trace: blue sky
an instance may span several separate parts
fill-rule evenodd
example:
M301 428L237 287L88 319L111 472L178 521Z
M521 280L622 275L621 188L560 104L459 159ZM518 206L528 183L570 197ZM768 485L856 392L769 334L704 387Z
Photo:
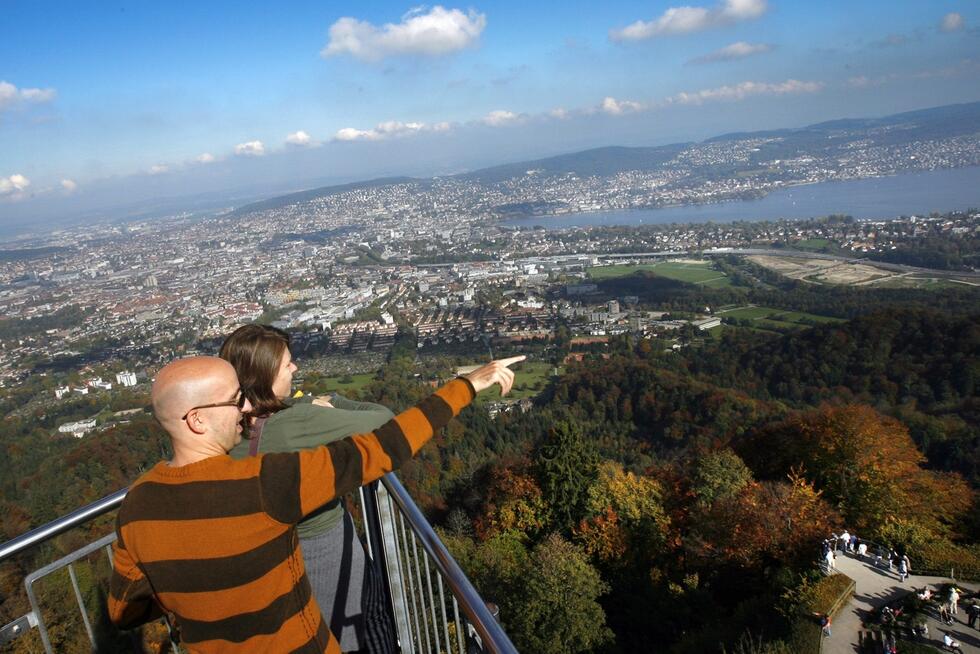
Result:
M0 24L0 224L29 218L51 218L123 204L141 206L157 199L207 193L247 196L389 174L445 174L501 162L607 144L644 145L699 139L727 131L794 126L838 117L878 115L980 98L980 5L974 1L796 2L785 0L686 0L692 4L664 2L509 2L414 6L408 3L291 2L275 9L264 3L52 3L5 3Z

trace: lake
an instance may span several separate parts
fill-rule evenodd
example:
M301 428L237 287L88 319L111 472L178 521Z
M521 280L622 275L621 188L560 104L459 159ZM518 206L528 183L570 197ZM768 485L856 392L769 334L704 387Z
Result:
M550 229L561 229L570 227L708 222L720 222L810 218L836 214L847 214L859 219L882 219L914 214L922 215L934 211L943 212L980 206L980 167L963 168L912 173L889 177L827 182L783 188L759 200L737 200L714 204L681 206L652 209L620 210L546 216L533 216L503 221L500 225L523 228L540 225Z

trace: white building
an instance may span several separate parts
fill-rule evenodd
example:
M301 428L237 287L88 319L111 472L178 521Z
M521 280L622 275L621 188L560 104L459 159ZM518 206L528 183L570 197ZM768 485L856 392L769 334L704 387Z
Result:
M58 431L61 433L70 433L77 438L81 438L88 432L95 428L96 420L93 418L91 419L68 423L59 426Z
M136 385L137 381L136 374L128 371L124 371L116 374L116 382L124 387L131 387Z
M104 390L111 390L113 385L109 382L104 381L101 377L97 377L88 381L87 384L89 387L98 388Z
M701 320L693 321L693 323L699 330L704 331L708 330L712 328L717 327L721 325L721 319L717 317L710 318Z

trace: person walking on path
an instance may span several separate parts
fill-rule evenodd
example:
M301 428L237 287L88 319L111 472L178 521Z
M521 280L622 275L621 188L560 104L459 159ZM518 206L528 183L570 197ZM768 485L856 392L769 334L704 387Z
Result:
M835 554L833 549L828 549L825 555L826 564L828 575L835 569Z
M828 638L832 636L832 617L828 614L819 614L819 620L822 630L823 636Z
M899 561L898 567L898 571L900 582L904 583L904 582L908 577L910 573L910 562L908 556L904 553Z
M968 626L972 628L976 628L978 620L980 617L980 604L974 603L967 607L968 621Z
M957 615L958 611L957 608L957 604L960 598L960 595L957 588L954 586L950 589L949 596L949 611L951 615Z
M952 625L954 621L949 612L947 604L941 603L939 606L939 618L942 623L946 625Z

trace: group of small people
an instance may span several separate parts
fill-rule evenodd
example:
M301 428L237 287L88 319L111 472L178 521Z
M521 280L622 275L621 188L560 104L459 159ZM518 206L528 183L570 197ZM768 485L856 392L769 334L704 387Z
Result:
M496 384L504 394L513 386L514 374L508 367L525 357L494 361L445 384L422 402L397 416L384 406L348 400L340 396L295 400L290 396L294 371L288 333L258 324L241 327L226 339L218 357L188 357L163 366L154 380L151 395L154 414L171 438L173 457L152 467L131 486L118 514L108 609L114 624L127 629L164 616L190 652L367 652L383 654L397 652L394 621L383 599L381 581L340 498L403 464L482 391Z
M869 543L860 539L854 534L845 529L841 534L833 534L823 541L821 557L828 572L836 570L836 552L845 552L856 555L862 560L867 559ZM898 553L893 549L887 549L879 545L875 558L876 564L887 565L889 571L896 572L901 583L910 577L911 570L911 563L907 552Z
M955 624L954 616L958 614L958 606L963 592L955 585L951 585L947 590L943 599L938 601L938 618L945 626L951 626ZM974 600L966 606L969 628L977 628L980 621L980 605ZM961 652L961 644L955 640L949 631L943 631L943 644L945 649L956 652ZM927 587L915 591L917 598L924 601L937 601L936 593ZM915 634L923 638L928 638L928 626L924 623L915 628Z

